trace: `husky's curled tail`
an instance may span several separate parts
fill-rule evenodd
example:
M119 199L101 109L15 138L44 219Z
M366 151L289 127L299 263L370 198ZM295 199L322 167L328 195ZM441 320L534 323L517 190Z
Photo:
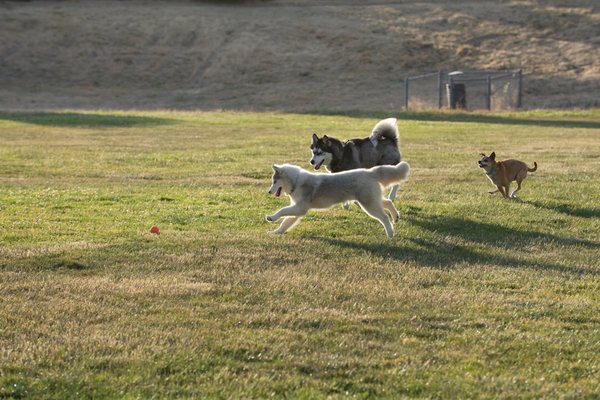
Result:
M410 171L410 165L406 162L403 161L398 164L394 166L390 166L386 165L374 167L369 170L368 171L373 175L375 179L385 187L397 184L407 179Z
M397 148L399 139L399 134L397 126L397 122L396 118L387 118L377 123L373 129L371 134L369 138L375 147L380 140L385 139L390 140Z

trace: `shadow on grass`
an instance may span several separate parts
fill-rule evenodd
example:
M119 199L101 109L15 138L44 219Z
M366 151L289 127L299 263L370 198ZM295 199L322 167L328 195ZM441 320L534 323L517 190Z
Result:
M586 208L580 208L567 204L547 204L537 201L523 201L524 203L529 204L535 207L549 210L571 216L586 218L600 218L600 207Z
M571 267L557 263L539 260L532 257L518 258L507 255L481 251L481 245L492 246L504 252L521 250L527 252L526 248L531 244L545 242L568 246L582 246L592 249L600 249L600 243L572 238L566 238L535 231L525 231L469 220L451 217L432 217L421 219L409 219L410 223L440 236L436 238L407 238L413 245L408 247L401 242L383 241L379 243L368 243L354 242L343 239L323 238L318 239L336 246L365 251L375 256L402 261L412 261L420 265L437 268L449 268L461 263L498 265L510 268L527 268L556 271L560 273L598 275L596 271L583 267ZM472 246L461 244L459 240L472 242Z
M165 125L175 123L173 119L158 117L133 115L98 114L88 113L66 112L0 112L0 121L4 120L45 126L99 128L104 127L126 127L149 126Z
M552 127L600 129L600 121L596 121L580 119L547 119L523 117L524 118L517 118L510 116L476 113L454 112L400 112L396 113L368 112L321 112L317 111L306 113L311 114L335 116L343 116L351 118L367 118L382 119L391 117L395 117L401 120L428 121L439 122L451 122L474 123L499 124Z
M575 238L563 237L537 231L515 229L499 225L476 221L462 218L443 216L433 216L431 217L409 218L408 222L434 233L446 236L455 236L458 238L480 244L491 245L504 248L513 248L517 249L528 246L532 244L545 243L568 246L581 246L592 249L600 249L600 242L593 241Z
M322 240L336 246L366 251L375 256L394 259L400 261L412 261L422 266L436 268L449 268L461 263L478 264L493 264L511 268L529 268L546 271L551 270L562 273L598 276L594 270L578 267L569 267L555 263L520 259L508 256L500 256L477 251L466 246L427 239L412 239L411 241L420 247L415 248L383 243L374 244L351 242L343 239L319 238Z
M3 257L0 253L0 272L10 271L27 272L39 272L44 271L87 274L95 271L99 268L106 268L107 259L110 265L117 259L124 264L138 259L140 255L131 250L134 248L140 251L149 249L149 244L144 242L137 242L133 244L120 244L100 245L96 248L69 248L66 243L64 249L50 249L42 245L33 255L26 251L18 251L13 254Z

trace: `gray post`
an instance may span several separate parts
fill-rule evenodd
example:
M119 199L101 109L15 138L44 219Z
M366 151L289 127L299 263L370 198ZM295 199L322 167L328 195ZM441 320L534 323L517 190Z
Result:
M486 107L489 112L491 109L491 77L492 76L488 75L486 81L487 86L486 89Z
M443 89L442 84L443 86L442 79L442 70L438 71L438 108L441 109L443 104Z
M404 81L404 110L407 111L408 111L408 102L409 90L408 92L409 84L409 79L407 76Z
M523 95L522 80L522 71L520 68L517 72L517 83L518 89L517 104L517 108L522 108L522 99Z

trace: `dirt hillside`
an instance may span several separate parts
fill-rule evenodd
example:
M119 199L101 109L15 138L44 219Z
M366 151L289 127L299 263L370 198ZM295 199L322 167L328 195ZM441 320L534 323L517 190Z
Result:
M149 109L162 108L195 109L289 110L293 111L396 110L402 106L403 79L407 75L438 70L522 68L525 74L524 107L577 107L600 106L600 2L596 0L546 1L352 1L191 1L0 1L0 109L96 108Z

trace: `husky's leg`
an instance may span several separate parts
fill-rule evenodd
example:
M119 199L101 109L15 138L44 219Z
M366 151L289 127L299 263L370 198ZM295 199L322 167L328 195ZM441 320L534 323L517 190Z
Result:
M387 215L384 210L384 206L380 200L370 200L372 201L360 202L359 203L365 212L370 216L380 221L380 223L384 226L387 236L391 238L394 234L393 228Z
M281 224L280 225L277 229L271 232L271 233L278 234L282 234L286 232L286 231L290 229L298 223L299 223L302 217L285 217Z
M395 198L399 187L399 185L396 185L392 186L388 199L392 201L394 201Z
M383 205L384 209L388 211L392 217L392 221L395 223L397 222L399 218L399 214L397 210L394 205L393 200L383 198Z
M301 217L305 215L308 209L301 207L297 204L282 208L272 215L266 215L266 221L273 222L277 220L282 217L292 216L297 217Z

